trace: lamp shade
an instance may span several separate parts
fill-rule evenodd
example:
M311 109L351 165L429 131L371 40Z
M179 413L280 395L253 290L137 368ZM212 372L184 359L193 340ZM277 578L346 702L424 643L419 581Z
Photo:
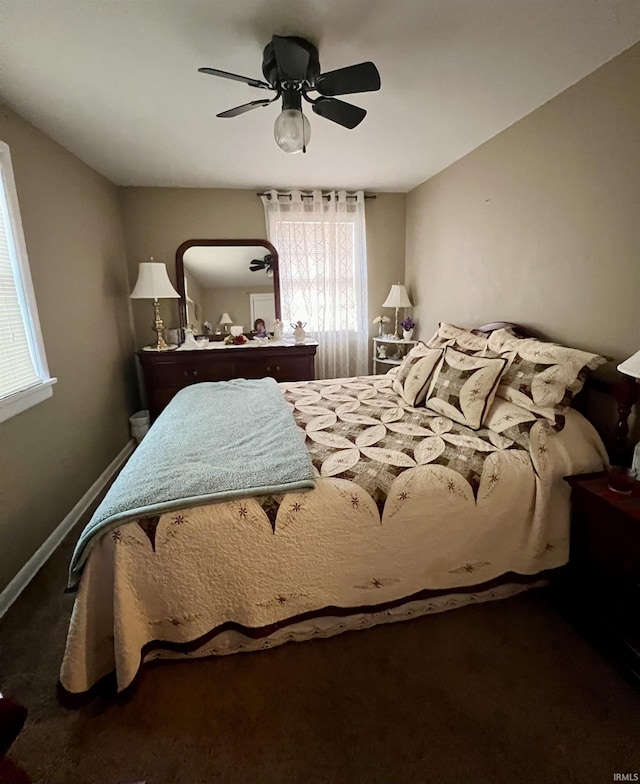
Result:
M233 324L233 320L231 318L227 312L223 313L220 319L219 324Z
M618 371L626 375L637 379L640 378L640 350L617 366Z
M383 307L398 308L412 307L412 304L408 296L405 286L400 284L393 284L388 296L382 305Z
M170 282L165 264L161 262L152 262L143 262L139 264L138 278L134 288L130 295L130 298L139 299L144 299L179 298L180 296Z

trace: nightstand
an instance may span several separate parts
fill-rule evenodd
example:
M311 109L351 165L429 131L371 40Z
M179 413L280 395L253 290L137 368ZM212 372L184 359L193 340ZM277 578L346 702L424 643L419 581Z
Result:
M393 337L374 337L373 342L372 367L374 375L387 373L394 366L400 365L406 355L419 341L414 340L396 339ZM381 349L387 355L384 357L380 357Z
M570 476L565 479L571 487L572 516L570 561L558 586L556 594L560 608L581 632L611 656L640 682L640 482L635 482L631 495L623 495L609 490L606 473Z

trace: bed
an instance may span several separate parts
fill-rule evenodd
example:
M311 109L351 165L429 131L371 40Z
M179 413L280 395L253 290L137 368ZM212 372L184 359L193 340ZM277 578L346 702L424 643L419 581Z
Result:
M112 515L74 564L79 583L59 679L67 692L83 693L115 669L119 691L130 686L143 662L156 658L185 658L249 651L415 617L475 602L509 596L530 586L544 584L550 573L567 562L569 549L569 489L562 477L601 469L607 460L605 448L592 425L569 405L586 377L604 358L524 337L510 328L470 331L442 323L435 336L410 354L401 367L386 375L279 384L277 390L311 466L312 484L275 485L270 470L263 483L242 479L251 492L244 494L235 486L220 497L185 495L156 510L129 503L129 514ZM138 447L140 464L151 466L166 440L173 412L182 400L185 422L195 396L209 395L213 408L226 382L196 385L180 392Z

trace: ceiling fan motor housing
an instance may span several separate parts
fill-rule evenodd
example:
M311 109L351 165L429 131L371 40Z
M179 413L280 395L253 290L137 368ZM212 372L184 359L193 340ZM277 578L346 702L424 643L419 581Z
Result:
M309 59L304 80L295 79L281 72L277 65L273 42L269 42L264 49L263 54L262 73L269 84L276 89L283 89L283 83L291 83L298 82L302 87L303 81L306 88L313 87L320 73L320 67L318 51L316 47L305 39L294 36L287 36L287 40L294 42L300 47L308 52Z

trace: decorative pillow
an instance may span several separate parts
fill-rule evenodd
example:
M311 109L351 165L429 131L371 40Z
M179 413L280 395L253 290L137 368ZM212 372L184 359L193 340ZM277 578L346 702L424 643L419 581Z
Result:
M504 330L498 330L490 335L488 344L489 350L497 352L509 361L508 367L500 381L497 396L546 418L560 431L564 425L564 413L569 408L574 397L582 388L588 373L606 362L606 358L599 355L533 339L520 339Z
M488 335L461 328L444 322L440 322L438 329L429 341L427 341L427 345L433 348L450 346L464 352L474 354L481 354L487 349L488 343Z
M505 358L488 358L467 355L447 346L437 372L432 381L427 396L426 407L474 430L478 430L481 426L484 417L495 396L501 374L504 372L507 362Z
M393 388L403 399L408 405L417 406L424 402L429 383L443 353L443 349L430 349L424 343L419 343L410 350L397 370L393 384Z

